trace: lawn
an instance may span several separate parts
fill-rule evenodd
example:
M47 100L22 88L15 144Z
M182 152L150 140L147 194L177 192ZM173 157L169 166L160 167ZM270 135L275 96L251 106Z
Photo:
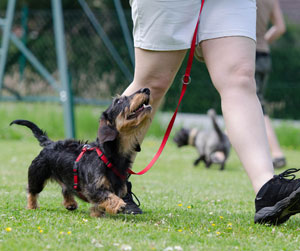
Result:
M146 175L131 177L133 190L140 200L144 214L135 216L127 215L107 216L103 218L90 218L89 213L89 204L79 201L79 208L71 213L62 207L62 197L59 185L49 182L39 197L40 208L36 210L26 210L27 169L33 159L41 149L29 130L18 126L9 127L10 120L22 118L32 120L48 132L49 136L57 139L63 137L63 124L61 107L53 105L29 104L13 104L5 103L0 109L0 250L170 250L299 250L300 216L294 216L285 224L277 227L257 225L253 224L254 212L254 194L249 181L235 153L232 152L227 165L223 173L217 166L207 169L202 165L196 168L192 166L193 160L197 157L195 149L191 147L177 148L170 139L161 157L151 170ZM95 137L100 113L103 107L76 107L78 138L91 140ZM143 169L153 157L158 148L162 138L160 125L155 121L149 135L145 140L134 166L135 172ZM300 160L300 135L298 129L289 130L289 126L280 131L280 141L288 139L283 146L288 162L288 168L298 168Z
M73 212L66 211L61 203L62 199L59 186L53 183L47 185L39 197L40 208L36 210L26 210L26 183L27 167L40 149L37 142L33 140L1 140L0 145L0 182L0 250L97 250L233 250L298 250L300 245L298 241L300 230L300 216L294 216L284 225L277 227L270 227L253 224L254 208L254 194L251 188L250 183L235 154L231 155L225 171L219 171L217 165L207 170L202 165L196 168L191 167L193 160L196 156L195 150L190 147L178 149L170 140L157 164L146 175L131 178L134 185L134 191L141 201L144 214L136 216L127 215L107 216L103 218L90 218L89 213L89 204L79 201L79 209ZM143 151L138 157L134 169L139 171L149 162L160 142L154 138L147 138L143 145ZM296 167L299 160L299 151L285 150L289 163L289 167Z

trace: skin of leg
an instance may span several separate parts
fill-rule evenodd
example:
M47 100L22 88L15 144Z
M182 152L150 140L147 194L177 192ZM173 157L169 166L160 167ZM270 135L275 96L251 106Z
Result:
M255 192L257 193L264 184L273 177L273 167L265 127L262 109L256 94L256 86L254 78L255 62L255 42L249 38L243 37L226 37L222 38L214 39L203 41L201 44L204 58L212 80L221 97L222 109L228 135L232 144L240 159L252 183Z
M135 48L135 68L134 79L133 81L124 92L123 95L130 95L141 88L150 88L152 101L151 104L155 112L158 107L162 99L167 91L171 85L182 62L186 53L186 50L170 51L153 51Z
M167 91L171 85L181 65L187 50L169 51L153 51L135 48L135 68L134 79L133 81L124 92L123 95L130 95L141 88L149 88L151 92L152 118L153 118L161 102ZM148 129L148 127L139 135L138 139L141 144ZM133 156L133 160L136 158Z
M272 155L273 158L279 158L284 157L284 155L282 151L278 142L277 137L272 126L271 122L269 118L269 116L265 115L264 117L266 128L267 135L270 148Z

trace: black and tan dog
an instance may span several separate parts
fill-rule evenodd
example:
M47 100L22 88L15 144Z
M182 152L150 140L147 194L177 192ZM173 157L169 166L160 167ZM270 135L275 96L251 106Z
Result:
M81 153L85 145L83 142L72 140L51 141L43 131L30 121L22 120L16 120L11 123L29 127L43 148L39 154L32 162L29 168L28 175L28 192L27 209L36 209L38 206L37 199L38 195L43 189L48 179L57 181L61 186L64 199L63 203L66 209L73 210L77 208L77 204L74 198L74 195L92 204L91 211L91 216L96 217L100 217L106 212L113 214L123 211L126 204L121 198L126 194L127 187L124 179L131 164L131 156L136 151L140 151L140 146L137 140L138 135L149 122L152 109L149 104L150 100L150 89L144 88L129 96L122 96L115 98L110 106L101 116L100 121L97 140L88 145L101 151L111 164L105 163L99 157L96 151L86 151L82 158L77 162L78 188L74 187L74 165L75 161Z
M205 164L208 169L213 163L220 164L220 170L224 170L225 164L229 155L230 151L231 145L227 136L222 131L217 123L215 111L211 108L208 112L208 116L211 118L213 126L213 130L200 130L196 128L190 129L183 128L179 131L178 131L174 137L174 141L178 147L188 145L195 146L200 156L194 161L194 166L198 165L201 159ZM216 155L218 151L224 159L219 159Z

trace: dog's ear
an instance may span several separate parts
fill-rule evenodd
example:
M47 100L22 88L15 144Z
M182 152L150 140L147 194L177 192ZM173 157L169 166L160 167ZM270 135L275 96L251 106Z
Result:
M98 139L100 144L102 144L109 141L114 141L118 135L118 131L113 126L109 125L108 126L108 122L104 115L103 115L100 120L98 132Z

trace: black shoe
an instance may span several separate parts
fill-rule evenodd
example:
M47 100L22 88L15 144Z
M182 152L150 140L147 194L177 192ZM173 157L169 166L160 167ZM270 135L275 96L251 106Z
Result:
M285 166L286 166L286 161L285 157L282 157L278 158L274 158L273 160L273 164L274 168L281 168Z
M139 207L140 206L140 202L136 196L131 190L132 186L130 181L129 183L127 180L127 194L122 198L126 204L125 209L123 212L123 213L128 214L140 214L144 213L142 211ZM138 204L135 203L133 199L133 195L134 197L138 203Z
M254 223L267 224L278 225L283 223L287 221L291 216L295 214L300 213L300 179L295 179L296 175L292 174L300 170L300 169L291 168L278 175L276 175L263 186L258 193L255 200L256 213L254 219ZM286 179L286 177L293 177L290 179Z

